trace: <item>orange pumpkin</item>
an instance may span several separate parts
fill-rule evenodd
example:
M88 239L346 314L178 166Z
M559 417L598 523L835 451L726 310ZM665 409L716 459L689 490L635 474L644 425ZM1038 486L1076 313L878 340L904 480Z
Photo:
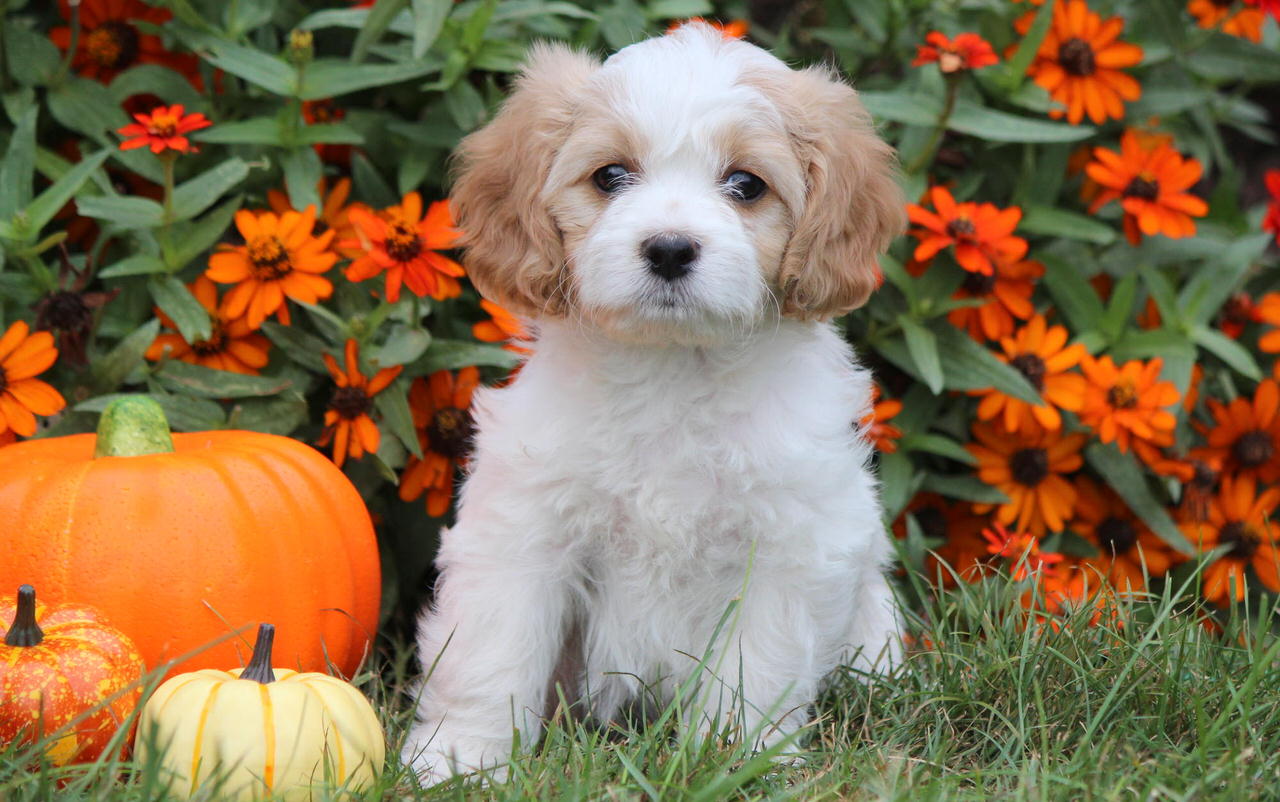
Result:
M24 441L0 452L0 585L35 580L49 601L90 599L136 642L145 662L153 668L221 639L173 668L181 672L243 663L250 653L244 636L267 614L289 623L275 649L281 665L301 671L325 671L329 663L346 675L354 674L376 631L380 599L379 557L370 517L358 492L340 471L317 450L287 437L232 430L171 435L159 405L145 397L124 397L103 412L97 433Z
M16 604L0 603L0 622L13 622L7 629L0 628L0 747L20 741L29 743L47 735L54 735L45 755L56 765L96 760L106 749L119 726L126 721L139 702L144 665L133 643L123 633L104 622L92 607L65 605L51 608L36 604L35 591L30 585L20 586Z

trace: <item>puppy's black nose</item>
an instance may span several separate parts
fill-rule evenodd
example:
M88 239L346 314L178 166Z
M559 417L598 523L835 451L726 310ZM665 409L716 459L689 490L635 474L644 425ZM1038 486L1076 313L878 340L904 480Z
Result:
M698 243L685 235L672 233L662 233L648 238L641 243L641 251L648 263L650 270L665 280L673 281L690 272L699 252Z

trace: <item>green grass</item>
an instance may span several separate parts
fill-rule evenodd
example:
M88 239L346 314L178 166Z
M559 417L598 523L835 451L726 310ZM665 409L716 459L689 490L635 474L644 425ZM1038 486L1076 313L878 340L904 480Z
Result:
M1026 625L1017 588L999 580L941 594L913 624L917 637L933 647L915 651L892 677L868 679L843 672L823 696L800 765L782 764L723 742L683 742L672 722L640 729L597 729L556 716L535 752L517 759L504 782L455 781L432 789L419 789L394 755L405 726L406 659L402 655L363 681L388 725L388 767L378 787L358 796L318 789L313 798L721 800L728 799L1018 799L1022 800L1273 799L1280 784L1280 641L1267 632L1274 609L1244 611L1227 622L1225 633L1210 634L1174 592L1125 608L1126 625L1090 624L1088 610L1072 615L1058 628ZM148 800L160 798L154 768L109 761L85 769L30 772L31 750L0 752L0 800Z

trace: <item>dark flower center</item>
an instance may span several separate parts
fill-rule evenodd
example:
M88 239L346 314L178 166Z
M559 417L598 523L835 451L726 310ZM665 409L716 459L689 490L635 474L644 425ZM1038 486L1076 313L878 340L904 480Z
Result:
M41 306L42 327L66 331L77 331L87 327L91 321L91 311L80 293L65 290L52 293L46 296Z
M247 246L249 259L251 263L253 277L260 281L277 280L287 275L292 269L288 251L278 237L269 235L255 238Z
M1136 388L1131 383L1122 381L1113 386L1108 392L1107 396L1109 404L1114 408L1119 409L1133 408L1136 404L1138 399Z
M192 351L201 356L211 356L221 354L226 350L227 338L225 330L221 322L215 318L212 322L212 333L208 339L191 343Z
M414 227L401 219L395 219L390 222L385 247L388 255L397 262L409 262L418 256L422 250L422 242Z
M1249 560L1257 550L1259 542L1254 532L1244 522L1231 522L1220 528L1219 539L1220 545L1227 545L1231 547L1229 552L1225 556L1242 560Z
M1255 468L1270 461L1274 454L1274 446L1270 436L1261 430L1253 430L1241 435L1232 446L1232 453L1241 466L1248 468Z
M1082 77L1093 75L1096 70L1096 62L1093 48L1089 43L1077 37L1073 37L1061 43L1058 53L1058 60L1063 69L1071 75Z
M1219 472L1208 464L1200 460L1194 460L1192 464L1193 470L1193 475L1189 484L1195 489L1202 492L1211 492L1217 484L1219 477Z
M1243 293L1237 293L1230 298L1222 308L1221 317L1223 321L1244 325L1252 320L1253 304L1249 296Z
M1023 354L1010 359L1011 366L1018 370L1038 392L1043 392L1046 369L1044 361L1038 356L1034 354Z
M972 221L966 218L958 217L948 222L945 229L947 234L954 239L961 239L973 236L976 232L976 228Z
M1048 454L1043 448L1026 448L1016 451L1010 458L1010 468L1013 479L1026 487L1035 487L1046 478L1049 472Z
M947 533L947 527L945 513L938 507L934 505L929 505L913 511L916 521L925 537L935 539L946 539Z
M1213 5L1219 8L1229 8L1233 6L1236 2L1236 0L1209 0Z
M1159 192L1159 186L1157 181L1140 176L1135 176L1124 189L1122 193L1123 197L1136 197L1143 200L1151 201L1157 199Z
M996 283L996 276L994 274L985 274L967 271L962 284L963 291L975 296L986 296L991 294Z
M1096 526L1095 533L1104 554L1113 556L1128 552L1136 543L1138 539L1138 532L1131 522L1122 518L1112 516L1105 519Z
M0 394L3 394L7 388L9 383L6 372L1 364L0 367Z
M436 411L426 429L426 433L431 450L450 459L460 459L466 456L470 449L471 439L474 433L474 422L468 411L452 407L446 407Z
M138 56L140 47L139 34L134 27L121 20L109 20L85 34L85 49L91 59L101 67L114 70L122 69L132 64Z
M340 417L347 420L353 420L368 413L373 402L362 387L348 386L336 388L328 407L336 412Z

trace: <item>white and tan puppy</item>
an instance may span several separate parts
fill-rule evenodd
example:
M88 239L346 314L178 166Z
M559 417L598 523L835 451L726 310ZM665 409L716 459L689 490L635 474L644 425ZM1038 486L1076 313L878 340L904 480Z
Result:
M706 731L736 711L740 736L766 745L804 725L823 677L845 659L867 667L892 661L899 647L893 597L882 572L890 554L864 440L854 424L869 406L869 379L828 319L862 304L877 283L877 256L905 226L893 152L876 134L854 91L823 69L793 70L763 50L699 24L625 48L603 63L559 46L535 47L514 92L491 123L461 142L453 201L464 236L469 274L485 295L532 320L538 333L533 353L512 385L477 393L475 449L455 525L443 535L435 600L421 621L418 658L429 672L404 755L426 781L507 763L516 730L526 748L536 741L556 680L603 721L641 692L666 702L709 650L689 724ZM715 643L712 634L735 598L741 601Z

